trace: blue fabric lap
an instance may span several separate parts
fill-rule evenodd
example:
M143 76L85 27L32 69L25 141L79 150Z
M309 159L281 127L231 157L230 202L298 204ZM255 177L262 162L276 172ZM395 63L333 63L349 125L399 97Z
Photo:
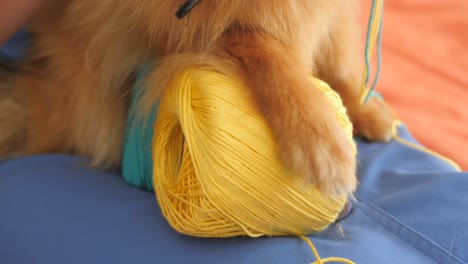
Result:
M461 263L468 261L468 231L464 226L468 221L468 173L461 173L444 161L431 155L423 154L419 151L396 142L389 144L369 144L361 148L360 157L363 179L357 195L361 202L361 209L365 203L370 216L381 220L382 224L390 231L400 236L404 240L440 263ZM400 132L405 139L417 143L404 127ZM383 212L387 217L383 216L378 212Z
M161 215L153 194L131 187L125 183L119 173L94 170L85 167L84 161L76 157L57 155L45 155L0 162L0 263L139 263L152 261L160 263L309 263L314 260L311 251L305 243L295 237L259 238L201 239L183 236L173 231ZM409 263L413 264L448 263L466 263L468 259L467 245L468 241L465 225L468 221L468 200L465 195L468 184L468 177L435 158L393 142L389 144L371 144L359 142L361 185L357 194L359 202L350 216L322 233L310 236L322 257L335 256L346 257L358 263ZM403 136L410 138L406 130L402 129Z

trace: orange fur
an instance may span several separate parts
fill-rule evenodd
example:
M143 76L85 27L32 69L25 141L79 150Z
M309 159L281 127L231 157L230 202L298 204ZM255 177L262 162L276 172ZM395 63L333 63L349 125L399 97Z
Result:
M25 65L30 71L18 74L16 86L23 99L24 112L28 119L24 154L51 151L73 153L90 157L97 166L117 166L120 161L123 133L131 88L130 84L133 72L144 59L156 61L159 67L148 76L148 89L141 103L143 111L160 96L166 83L174 71L191 65L210 65L226 73L239 75L251 91L279 144L279 153L286 165L310 181L316 183L319 189L328 194L349 194L356 188L355 159L343 133L336 121L327 99L316 90L307 79L309 74L314 74L328 82L340 93L353 120L359 120L360 128L372 139L388 139L391 120L372 104L363 106L359 104L358 98L361 70L356 5L358 0L291 0L204 0L185 19L179 20L173 15L183 0L99 0L74 0L70 1L53 1L43 9L30 26L36 37L35 43ZM372 120L369 125L360 120Z

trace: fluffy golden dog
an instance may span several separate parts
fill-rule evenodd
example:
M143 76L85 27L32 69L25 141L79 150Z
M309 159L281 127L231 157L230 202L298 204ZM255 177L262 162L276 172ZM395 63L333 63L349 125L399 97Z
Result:
M33 44L22 69L13 81L12 89L2 88L3 97L0 102L0 155L7 156L49 152L72 153L89 157L96 166L111 167L120 166L122 143L134 72L144 60L155 60L160 67L149 75L150 87L141 103L143 111L160 96L165 83L173 72L186 66L209 65L229 74L238 74L250 90L278 142L280 156L287 166L310 182L316 183L320 190L328 194L350 194L357 186L355 157L327 99L308 79L312 74L329 83L341 96L353 122L356 133L373 140L388 140L391 135L391 117L374 103L361 105L358 99L362 73L359 24L356 0L204 0L183 19L178 19L174 14L186 0L79 0L61 1L55 0L46 5L29 25L34 37Z

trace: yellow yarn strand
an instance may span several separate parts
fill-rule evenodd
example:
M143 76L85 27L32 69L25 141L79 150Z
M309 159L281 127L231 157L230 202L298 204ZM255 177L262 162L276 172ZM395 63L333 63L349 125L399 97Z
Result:
M417 144L411 142L404 139L398 135L398 128L402 125L402 121L396 120L393 124L393 138L400 143L406 146L417 150L433 156L442 160L447 163L451 166L458 171L462 171L460 166L457 163L450 159L432 150Z
M310 264L321 264L333 262L340 262L346 264L355 264L355 263L347 259L336 257L331 257L323 259L321 259L318 253L318 252L313 244L310 239L304 236L298 236L307 243L311 249L316 259L316 261Z
M346 197L335 199L324 196L313 187L305 185L301 178L285 169L277 156L277 146L273 138L271 131L256 108L250 95L240 81L206 68L187 69L173 79L161 101L155 128L153 151L154 168L153 179L156 195L162 211L171 226L176 230L184 234L200 237L265 236L282 236L313 233L323 230L336 219L346 202ZM349 147L357 149L352 137L352 127L340 98L330 87L320 80L312 79L316 86L324 91L336 109L337 118L349 136Z
M426 147L416 144L405 139L399 136L398 129L404 124L399 117L388 105L385 101L381 98L376 97L375 99L379 101L381 106L383 107L394 116L394 121L392 125L392 135L393 139L397 141L401 144L414 149L433 156L444 161L458 171L462 171L460 166L454 161Z

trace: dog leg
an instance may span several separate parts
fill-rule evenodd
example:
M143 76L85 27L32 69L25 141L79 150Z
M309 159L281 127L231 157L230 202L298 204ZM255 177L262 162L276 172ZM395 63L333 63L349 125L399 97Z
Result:
M272 38L253 33L231 33L225 37L221 49L229 58L237 63L240 74L251 91L261 112L270 126L279 146L279 153L286 166L316 185L319 190L326 194L335 195L349 195L355 190L357 184L355 167L356 163L353 150L343 130L340 126L333 110L326 96L312 84L308 77L310 73L306 66L302 66L300 56L288 46Z

